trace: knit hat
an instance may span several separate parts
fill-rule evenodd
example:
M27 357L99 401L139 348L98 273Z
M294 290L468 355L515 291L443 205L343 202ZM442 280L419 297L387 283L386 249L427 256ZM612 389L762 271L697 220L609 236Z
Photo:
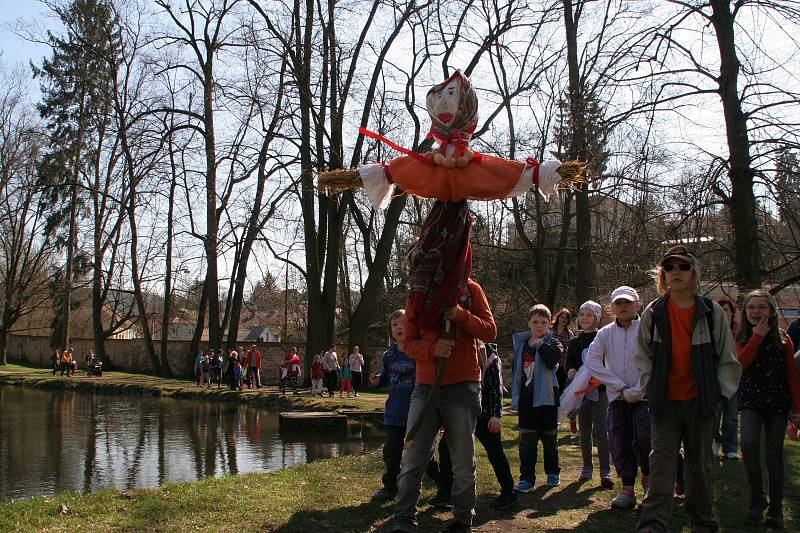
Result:
M596 318L598 324L600 324L601 320L602 309L599 303L589 300L580 305L579 312L585 309L589 309L593 313Z

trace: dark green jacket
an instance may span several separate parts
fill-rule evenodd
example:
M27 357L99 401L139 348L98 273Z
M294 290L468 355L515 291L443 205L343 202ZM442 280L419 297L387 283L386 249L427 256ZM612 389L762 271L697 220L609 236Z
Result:
M696 296L692 335L691 364L699 395L701 417L708 417L716 412L721 397L730 398L738 389L741 372L729 323L726 314L718 304L709 298ZM646 392L650 413L655 419L660 417L666 404L668 376L671 362L672 344L667 295L656 299L647 306L640 320L636 363L640 373L640 388ZM711 314L710 319L714 336L712 341L707 314Z

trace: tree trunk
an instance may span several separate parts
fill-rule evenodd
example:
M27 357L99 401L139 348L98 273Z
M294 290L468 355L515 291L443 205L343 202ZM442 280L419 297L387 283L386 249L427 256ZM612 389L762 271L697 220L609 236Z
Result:
M186 357L186 364L185 371L188 375L192 375L196 359L200 349L200 344L202 340L202 335L205 328L206 310L208 301L206 284L204 282L201 292L200 301L198 307L198 313L196 326L190 344L189 351Z
M723 104L727 142L729 150L729 174L732 190L729 200L729 212L733 231L737 286L741 293L761 287L762 279L755 197L753 191L754 173L752 167L747 121L738 92L738 77L740 66L736 51L735 38L735 18L730 8L730 2L726 0L711 0L712 12L711 21L715 29L720 55L719 93Z
M160 344L160 361L166 377L173 377L169 366L168 357L168 347L170 318L173 300L172 293L172 283L173 269L172 262L174 234L173 230L175 195L177 184L177 170L171 141L169 147L169 153L171 177L168 201L167 226L165 269L165 283L163 297L163 310L161 323Z
M365 346L366 334L370 325L374 322L376 317L381 315L376 307L380 295L387 269L398 225L407 200L407 195L403 194L394 197L386 211L383 229L377 245L374 259L368 271L368 276L363 288L360 300L352 316L350 322L348 342L351 347L355 345Z
M134 289L134 294L137 305L139 316L139 321L142 331L144 339L145 349L152 368L155 374L160 375L164 375L160 362L155 352L153 341L149 325L148 316L140 279L138 266L138 235L135 217L136 198L134 178L132 178L128 212L131 237L131 255L130 259L131 263L131 276Z
M571 192L566 192L564 199L562 213L562 224L559 239L559 244L552 270L549 283L545 292L546 296L546 304L551 309L555 309L559 296L560 284L564 273L567 255L566 250L568 242L572 216L571 207L573 195Z
M205 133L204 137L206 164L206 236L204 242L207 261L206 286L207 290L209 341L211 346L218 347L222 345L222 334L220 318L219 286L218 275L218 224L216 182L216 152L214 126L213 91L214 84L213 73L213 50L209 50L203 70L204 78L204 125Z
M0 366L4 366L7 365L7 338L8 334L5 326L0 327Z
M573 9L573 0L563 0L566 36L569 91L569 105L572 127L569 157L588 162L588 155L586 133L584 91L581 84L577 40L579 20L578 10ZM577 187L575 194L576 202L576 260L575 301L576 307L584 301L593 298L593 275L591 241L591 218L588 185L584 183Z
M229 316L230 320L227 342L228 348L234 348L238 341L238 331L240 323L240 317L243 305L244 289L249 259L252 252L252 248L262 228L271 214L272 210L262 219L262 206L266 183L268 176L266 169L269 148L274 137L274 132L278 125L283 92L283 77L284 63L282 67L280 88L272 121L268 133L263 141L258 161L257 188L250 216L246 228L246 234L243 240L236 271L235 284Z
M70 195L70 218L67 242L67 258L62 299L63 300L62 317L61 346L65 349L69 347L70 337L71 301L72 283L74 275L74 265L77 234L77 175L75 181L71 184Z

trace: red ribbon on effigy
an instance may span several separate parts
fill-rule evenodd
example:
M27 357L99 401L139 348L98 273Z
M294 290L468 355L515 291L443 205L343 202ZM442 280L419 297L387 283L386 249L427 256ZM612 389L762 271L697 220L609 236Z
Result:
M373 132L363 127L360 127L358 132L370 138L380 141L393 149L404 154L412 157L429 166L435 166L435 163L430 159L418 153L398 145L380 134Z
M534 167L532 178L532 183L538 186L539 184L539 177L540 163L536 159L532 157L528 157L526 160L526 165Z

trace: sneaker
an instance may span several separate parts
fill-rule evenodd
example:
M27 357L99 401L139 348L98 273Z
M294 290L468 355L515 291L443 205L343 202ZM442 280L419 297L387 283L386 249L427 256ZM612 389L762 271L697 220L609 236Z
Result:
M593 469L590 467L583 467L581 470L580 476L579 477L579 481L587 481L591 480L593 472Z
M527 480L521 479L515 488L515 491L519 493L527 493L531 492L534 488L534 483Z
M725 455L726 458L730 460L737 460L740 458L739 457L738 453L734 452L727 452Z
M384 487L374 493L371 497L372 501L382 502L391 500L395 498L397 494L397 490L391 490Z
M621 492L612 500L611 505L612 508L623 509L633 509L636 505L636 500L635 496L630 494L626 492Z
M354 397L358 397L359 396L357 392L355 394L354 392Z
M547 477L547 486L552 486L550 487L558 486L561 484L560 479L560 475L558 474L548 474Z
M570 432L573 434L577 434L578 430L576 420L574 419L570 419Z
M602 488L607 489L611 489L614 487L614 483L610 475L601 475L600 482Z
M782 509L778 509L774 510L770 509L767 513L765 523L766 526L776 529L784 529L784 517Z
M763 497L756 500L751 500L745 515L748 520L757 521L761 521L763 517L764 511L767 507L767 502Z
M519 502L518 496L514 491L509 493L502 493L494 499L490 505L491 508L498 510L506 510L516 506Z
M676 481L674 485L674 495L677 496L684 496L685 494L685 487L683 482L677 481Z
M452 507L451 494L443 491L439 491L432 497L427 502L429 506L437 508L446 509L451 509Z
M446 528L441 530L441 533L467 533L471 532L471 526L465 524L459 521L455 520L449 524Z

